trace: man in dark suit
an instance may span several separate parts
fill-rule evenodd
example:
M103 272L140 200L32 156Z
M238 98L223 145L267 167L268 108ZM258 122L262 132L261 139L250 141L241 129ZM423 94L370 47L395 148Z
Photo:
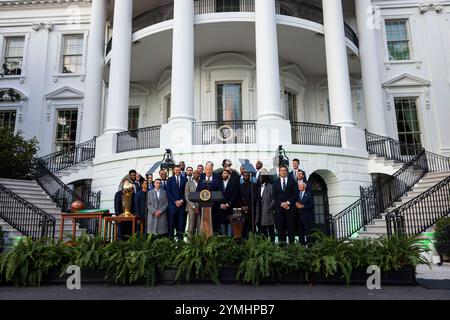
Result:
M161 180L161 189L165 190L165 191L167 190L168 178L168 174L166 170L162 169L159 171L159 175Z
M294 159L292 162L293 169L290 173L290 178L294 179L295 182L298 182L298 174L301 172L303 172L303 181L307 183L307 179L306 172L300 169L300 163L299 159Z
M224 197L220 205L219 217L220 221L221 234L224 235L232 236L231 226L229 222L228 217L233 214L233 208L236 208L238 205L239 195L238 197L239 189L239 185L237 179L231 179L229 170L225 169L222 172L222 181L220 184L220 189L223 193Z
M298 196L296 204L299 214L299 239L301 244L304 245L310 243L309 237L311 230L312 225L314 216L314 197L312 192L306 190L306 185L304 182L300 182L299 185Z
M298 196L295 182L288 174L288 168L282 165L279 169L279 176L273 184L275 203L276 221L279 239L280 242L286 242L286 228L288 231L289 243L295 243L295 206Z
M250 172L246 171L243 171L242 178L242 182L239 186L240 194L241 206L243 213L245 216L245 222L243 234L243 238L248 238L249 233L253 231L253 220L256 214L257 192L257 184L252 181Z
M174 238L174 228L178 232L176 233L179 240L183 240L186 224L186 215L185 208L186 204L184 191L187 180L181 174L181 170L180 166L174 166L174 175L168 179L166 190L168 199L168 229L169 227L168 234L170 238Z
M204 176L199 181L196 192L200 192L204 190L208 190L212 192L215 191L220 191L220 184L221 180L213 176L213 166L209 163L205 168ZM212 208L212 221L213 231L216 233L220 233L220 206L217 201Z

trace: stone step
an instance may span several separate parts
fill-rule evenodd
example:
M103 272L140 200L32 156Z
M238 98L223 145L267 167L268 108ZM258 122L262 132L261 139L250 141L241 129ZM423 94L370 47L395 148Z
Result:
M40 188L39 184L35 181L20 180L0 179L0 184L2 184L6 186L15 187L34 188Z
M35 186L27 186L13 185L9 185L3 184L6 188L10 189L12 192L16 193L20 192L33 193L41 192L45 194L45 193L41 187L37 185Z
M450 172L430 172L432 173L427 173L426 175L427 179L428 177L431 178L440 178L442 180L449 176L450 176Z

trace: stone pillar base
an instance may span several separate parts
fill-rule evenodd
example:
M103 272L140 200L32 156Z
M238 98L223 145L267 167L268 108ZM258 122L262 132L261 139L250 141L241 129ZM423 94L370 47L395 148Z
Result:
M291 126L290 121L282 119L261 119L257 121L256 128L257 145L261 146L268 146L271 150L275 150L278 146L283 145L288 145L292 144L292 139Z
M96 139L96 158L99 157L109 156L113 154L116 154L117 150L117 134L115 133L105 133Z
M160 141L160 147L164 149L177 149L190 148L193 143L193 123L190 121L173 121L161 126Z
M344 148L353 149L357 149L362 151L366 151L367 150L366 145L365 134L364 130L359 128L353 127L341 127L341 131L342 147Z

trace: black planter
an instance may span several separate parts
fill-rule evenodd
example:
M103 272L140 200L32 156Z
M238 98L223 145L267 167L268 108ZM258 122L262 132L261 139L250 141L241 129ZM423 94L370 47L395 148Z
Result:
M239 281L237 279L238 267L236 266L224 266L220 271L219 279L221 284L235 284Z
M81 270L81 284L113 284L114 282L110 280L105 279L106 275L105 271ZM60 273L56 271L50 271L46 276L44 280L44 284L56 284L61 285L66 284L67 280L70 276L70 274L64 274L60 278Z
M416 281L415 268L411 267L405 267L399 270L387 271L388 272L382 271L381 274L381 285L415 285ZM316 284L335 284L344 285L346 284L345 280L342 276L342 274L336 274L331 276L327 278L324 274L311 273L308 277L307 283ZM356 269L358 270L353 270L350 279L350 285L366 285L368 279L371 275L366 273L366 270Z
M176 280L176 275L178 271L178 269L174 267L170 267L163 270L158 269L157 272L157 283L160 284L173 285L177 283Z

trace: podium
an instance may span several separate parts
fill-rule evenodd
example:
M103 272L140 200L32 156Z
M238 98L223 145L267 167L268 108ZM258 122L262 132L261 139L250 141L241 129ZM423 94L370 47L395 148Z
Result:
M205 234L209 239L214 233L212 223L212 208L216 201L223 201L223 195L221 191L214 191L204 190L200 192L191 192L189 195L189 200L198 204L201 209L201 232Z

